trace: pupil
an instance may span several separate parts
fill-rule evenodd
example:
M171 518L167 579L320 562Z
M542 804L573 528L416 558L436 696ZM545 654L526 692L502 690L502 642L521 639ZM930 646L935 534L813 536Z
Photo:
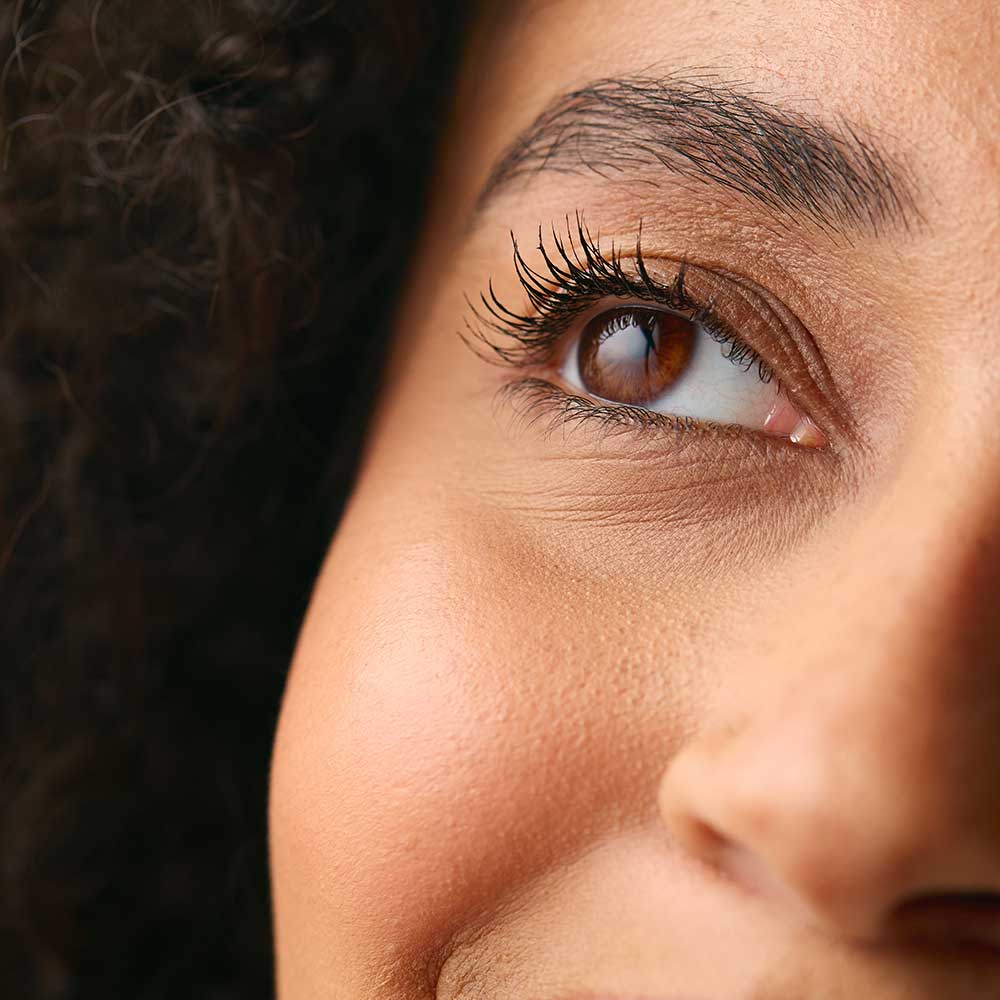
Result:
M598 315L589 322L582 333L579 350L581 380L588 392L610 401L642 406L652 403L681 376L690 359L696 324L682 315L663 309L618 308Z

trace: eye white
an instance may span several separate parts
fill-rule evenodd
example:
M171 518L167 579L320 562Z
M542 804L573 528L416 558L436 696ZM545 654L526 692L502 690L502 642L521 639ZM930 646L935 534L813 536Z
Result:
M724 424L736 424L761 431L778 400L778 387L775 379L766 383L760 379L756 363L747 368L728 359L725 355L731 345L717 343L700 324L696 324L691 356L685 370L667 390L643 408L653 412ZM575 389L587 395L594 396L583 384L579 368L579 337L574 342L560 373L563 379ZM620 401L605 400L613 404Z

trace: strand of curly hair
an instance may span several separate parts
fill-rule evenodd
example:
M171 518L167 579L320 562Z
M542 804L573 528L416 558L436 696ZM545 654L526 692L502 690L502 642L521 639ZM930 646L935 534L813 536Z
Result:
M0 785L0 993L43 1000L266 997L272 988L265 836L266 771L273 723L298 622L351 470L384 340L384 303L391 302L419 215L421 185L460 22L455 3L216 0L206 3L123 0L14 0L0 14Z

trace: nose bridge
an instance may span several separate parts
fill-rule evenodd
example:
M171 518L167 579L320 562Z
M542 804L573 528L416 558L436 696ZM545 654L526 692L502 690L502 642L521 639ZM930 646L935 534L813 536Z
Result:
M1000 485L1000 436L992 425L987 434L953 435L948 448L942 446L948 427L929 427L915 439L885 489L862 515L855 518L840 557L831 564L830 592L836 595L837 615L854 626L855 639L828 621L821 626L850 643L854 658L879 661L882 669L913 677L920 663L937 673L940 682L972 681L974 672L993 683L988 667L996 665L1000 647Z

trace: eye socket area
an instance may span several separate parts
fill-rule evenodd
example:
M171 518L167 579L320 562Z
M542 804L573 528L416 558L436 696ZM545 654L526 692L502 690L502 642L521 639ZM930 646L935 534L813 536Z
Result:
M706 319L656 304L605 300L589 311L570 338L559 376L574 389L604 404L627 406L702 423L741 426L760 433L786 438L796 444L816 448L825 446L827 439L814 422L793 403L754 350L711 326Z

